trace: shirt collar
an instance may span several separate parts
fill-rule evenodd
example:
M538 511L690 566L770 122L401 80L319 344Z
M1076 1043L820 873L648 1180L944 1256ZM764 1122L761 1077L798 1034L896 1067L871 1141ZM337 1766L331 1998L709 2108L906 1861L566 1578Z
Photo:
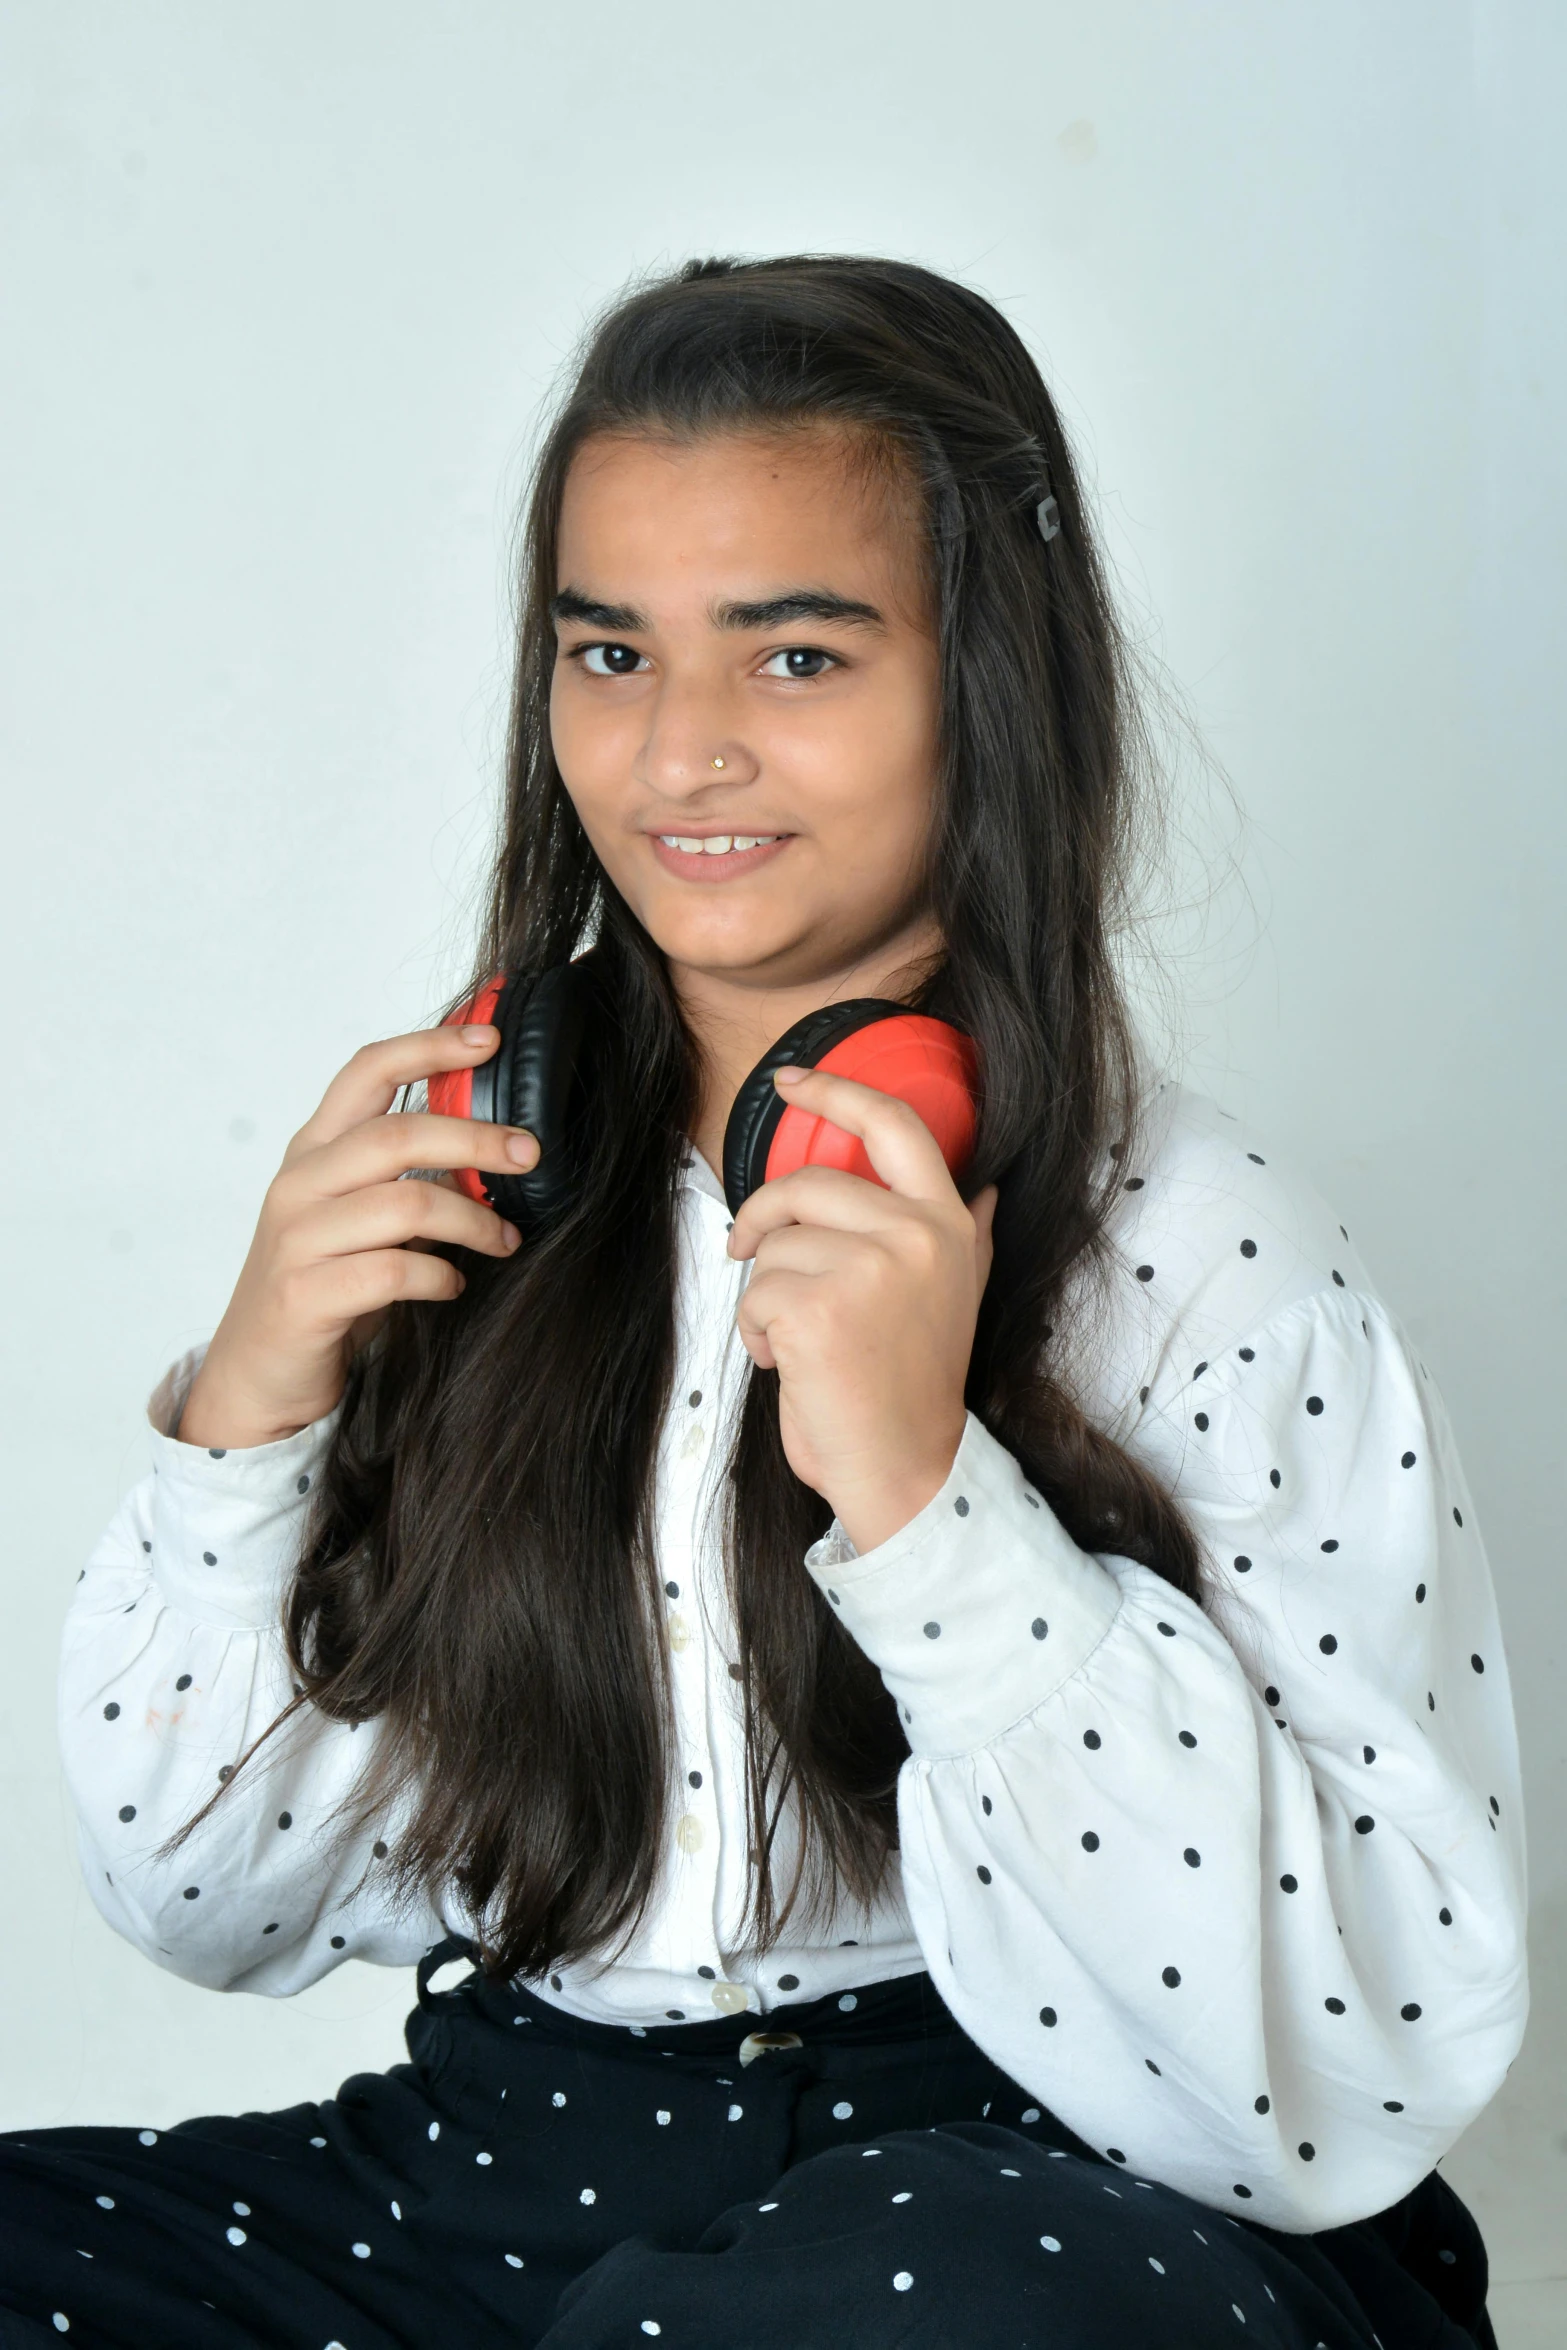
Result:
M699 1151L690 1146L681 1164L680 1185L698 1192L722 1206L727 1204L723 1185Z

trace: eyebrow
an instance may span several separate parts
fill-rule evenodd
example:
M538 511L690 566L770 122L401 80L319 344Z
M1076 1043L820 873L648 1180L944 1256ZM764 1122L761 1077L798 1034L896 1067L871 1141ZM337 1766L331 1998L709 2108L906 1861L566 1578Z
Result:
M711 608L711 617L718 628L735 631L763 630L805 620L882 629L887 625L883 614L876 606L820 588L800 588L754 602L726 601ZM557 622L575 622L612 632L635 633L648 631L650 625L646 616L634 607L601 602L567 586L550 600L550 617Z

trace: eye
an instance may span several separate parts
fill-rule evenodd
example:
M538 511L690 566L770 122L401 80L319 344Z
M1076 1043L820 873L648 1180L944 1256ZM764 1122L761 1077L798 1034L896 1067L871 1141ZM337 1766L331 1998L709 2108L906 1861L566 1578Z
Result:
M788 648L770 657L762 666L761 674L807 680L823 675L832 667L840 666L837 657L819 648L802 646Z
M592 674L600 676L623 676L633 674L643 658L633 647L619 643L597 643L579 647L571 657L580 660L582 666Z

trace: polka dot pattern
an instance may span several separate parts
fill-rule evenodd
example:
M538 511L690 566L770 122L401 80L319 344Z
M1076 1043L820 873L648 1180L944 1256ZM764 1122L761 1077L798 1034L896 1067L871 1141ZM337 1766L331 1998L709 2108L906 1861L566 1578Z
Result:
M1111 1548L1083 1557L1050 1506L1050 1488L971 1422L948 1481L908 1545L862 1565L840 1530L807 1561L832 1614L883 1674L915 1757L901 1787L930 1866L906 1915L880 1905L853 1937L795 1935L758 1969L732 1968L713 1942L717 1873L745 1854L738 1650L701 1505L725 1448L736 1271L723 1249L725 1214L694 1172L680 1197L680 1355L671 1389L675 1440L657 1580L691 1629L674 1669L676 1758L700 1838L620 1966L557 1970L556 2005L645 2033L707 2020L736 1995L759 2027L780 2003L860 1994L883 1973L936 1960L959 2020L1046 2103L1070 2081L1102 2084L1064 2117L1095 2147L1183 2144L1194 2127L1218 2178L1249 2187L1255 2216L1299 2227L1404 2108L1419 2111L1421 2081L1462 2102L1466 2058L1448 2023L1487 1943L1469 1921L1507 1919L1517 1805L1505 1737L1505 1678L1485 1567L1435 1389L1376 1297L1340 1225L1246 1128L1178 1094L1171 1129L1120 1171L1114 1230L1123 1268L1082 1394L1091 1420L1116 1433L1177 1495L1228 1609L1196 1610ZM157 1467L75 1604L93 1609L67 1757L101 1869L136 1872L126 1909L153 1918L177 1969L298 1989L350 1951L405 1964L432 1923L393 1907L386 1838L366 1839L322 1880L315 1832L353 1779L348 1725L329 1723L267 1801L266 1774L241 1769L181 1860L152 1858L172 1828L148 1741L200 1737L208 1787L291 1692L285 1664L233 1595L271 1587L324 1459L324 1439L308 1432L277 1447L270 1490L251 1458L210 1459L161 1437ZM1463 1861L1398 1938L1401 1979L1384 1994L1355 1937L1376 1939L1407 1859L1409 1827L1468 1766L1480 1774L1471 1814L1492 1824L1481 1859ZM1232 1901L1259 1800L1262 1897L1258 1956ZM1188 2035L1222 1983L1230 2047L1210 2078ZM1315 2073L1358 2084L1367 2119L1316 2108ZM1258 2081L1284 2081L1284 2044L1300 2052L1287 2117L1255 2109ZM207 1856L254 1848L264 1894ZM156 1579L167 1605L126 1615ZM1341 1871L1354 1872L1355 1901L1334 1913Z

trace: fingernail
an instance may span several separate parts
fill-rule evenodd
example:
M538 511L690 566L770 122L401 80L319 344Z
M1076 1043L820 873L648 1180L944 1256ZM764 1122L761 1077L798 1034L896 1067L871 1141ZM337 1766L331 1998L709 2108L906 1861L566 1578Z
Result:
M508 1222L502 1224L502 1237L507 1249L514 1249L520 1242L521 1235L518 1229Z
M518 1164L531 1166L538 1154L538 1146L535 1138L524 1130L515 1130L506 1136L505 1147L507 1156Z
M493 1026L477 1025L465 1025L459 1031L460 1040L470 1047L477 1047L491 1042L495 1034Z
M782 1085L794 1085L812 1073L809 1069L796 1066L785 1066L775 1072L775 1083Z

